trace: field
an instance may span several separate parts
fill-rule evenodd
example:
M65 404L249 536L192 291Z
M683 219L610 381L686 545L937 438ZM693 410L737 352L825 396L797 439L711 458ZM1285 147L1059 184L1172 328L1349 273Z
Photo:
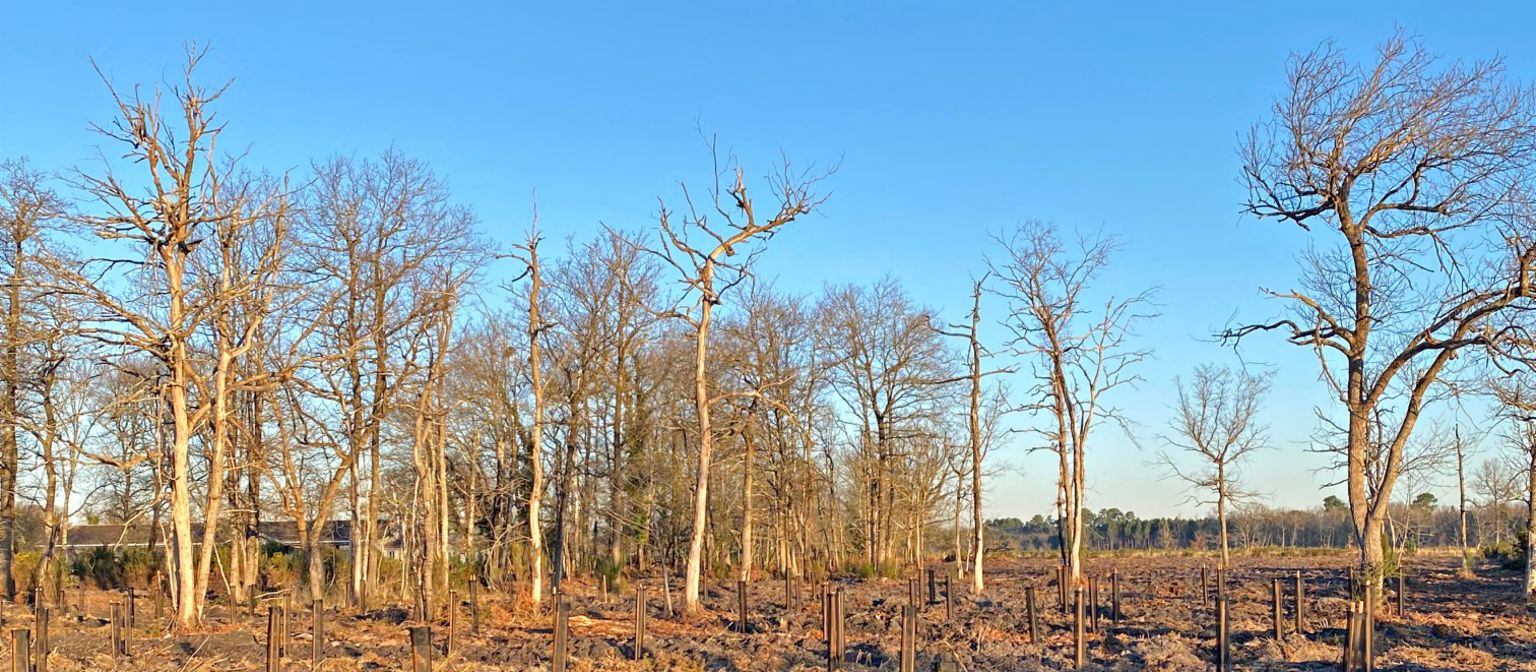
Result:
M662 586L652 587L646 661L632 663L633 592L605 599L582 585L570 590L571 670L806 670L826 668L818 591L807 585L798 608L785 614L783 581L762 580L748 590L751 617L747 636L735 631L735 584L708 587L705 614L692 619L669 618ZM1484 566L1475 578L1457 577L1455 556L1422 554L1410 560L1406 616L1398 617L1388 605L1378 610L1377 670L1419 671L1536 670L1536 632L1520 599L1517 574ZM1264 555L1237 558L1228 577L1234 667L1243 670L1336 670L1346 607L1348 554ZM937 669L939 659L952 660L963 670L1072 669L1073 639L1068 618L1058 610L1052 562L1042 559L1001 561L991 569L986 597L974 601L957 580L950 619L942 600L921 609L916 670ZM1088 670L1200 670L1213 669L1214 609L1203 605L1197 588L1204 557L1099 557L1090 562L1093 575L1102 577L1100 630L1088 637ZM264 670L265 618L215 606L205 633L171 637L155 620L152 600L139 598L139 627L132 629L129 660L115 661L110 654L110 603L122 597L115 593L89 592L85 619L75 613L78 594L70 593L66 613L52 619L49 670ZM467 602L457 614L452 652L445 657L446 627L436 627L436 670L550 670L553 617L495 595L482 596L480 635L471 634ZM898 669L902 606L908 603L908 582L900 580L844 581L847 649L844 670ZM360 617L330 612L325 640L323 670L409 670L411 658L403 610L385 609ZM301 609L291 622L285 670L310 670L312 650L308 611ZM1300 571L1308 593L1308 632L1300 638L1291 632L1293 576ZM1283 579L1287 637L1277 642L1273 635L1271 594L1274 578ZM1027 586L1037 586L1041 642L1030 644L1025 595ZM1122 616L1118 625L1110 623L1109 572L1119 571ZM7 628L29 626L32 618L19 606L6 613Z

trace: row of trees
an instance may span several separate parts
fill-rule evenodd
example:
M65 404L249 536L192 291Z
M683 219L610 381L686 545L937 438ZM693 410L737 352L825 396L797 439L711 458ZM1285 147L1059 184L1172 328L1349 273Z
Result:
M746 170L721 155L701 197L684 185L679 210L663 205L654 227L566 240L554 256L534 225L517 245L499 247L479 234L475 216L426 165L397 153L321 160L303 171L275 176L218 151L220 94L194 77L202 52L191 52L182 80L149 90L109 88L116 115L96 129L124 155L99 167L49 174L19 160L5 163L0 203L7 234L3 492L3 574L9 576L17 496L41 501L47 532L38 578L46 581L74 518L146 523L159 533L179 623L198 624L212 587L242 600L258 585L260 521L296 522L314 598L328 587L320 550L334 518L349 520L354 543L348 580L362 609L386 597L385 542L402 542L417 615L432 617L456 564L472 563L489 583L524 585L531 600L576 573L626 567L683 571L685 605L695 605L704 571L819 573L861 564L886 573L924 558L927 532L968 516L974 537L956 540L957 553L969 555L981 591L981 489L989 452L1002 441L1002 417L1013 407L981 340L983 282L977 281L970 312L949 322L914 301L895 279L830 288L813 297L780 292L751 272L773 235L816 211L827 171L784 165L763 183L769 200L760 208ZM1010 286L1017 350L1055 357L1052 385L1075 386L1083 362L1113 363L1122 316L1083 336L1075 328L1086 307L1055 308L1053 291L1077 297L1107 259L1108 240L1065 246L1050 226L1030 223L1006 241L992 270ZM1083 437L1101 412L1065 396L1059 414ZM1080 474L1061 501L1082 501L1081 446L1055 446ZM1119 379L1082 381L1091 396Z
M705 572L814 574L861 564L876 572L924 560L931 532L946 525L980 593L986 528L981 519L989 454L1017 432L1056 459L1055 531L1062 561L1077 578L1097 519L1088 515L1086 455L1103 431L1126 426L1114 398L1140 380L1137 327L1156 315L1150 292L1099 287L1119 243L1031 221L999 234L962 314L942 316L915 302L894 278L800 295L779 291L752 271L773 238L817 214L831 170L783 165L761 181L720 151L702 190L688 187L647 226L564 240L552 257L534 221L518 245L496 245L427 165L399 154L320 160L306 170L275 176L218 151L220 90L197 82L195 50L180 81L150 90L109 88L116 116L97 128L122 158L55 176L12 161L0 177L6 317L0 359L0 570L8 577L19 495L42 501L48 531L42 576L80 508L104 509L160 530L180 625L197 625L214 576L238 599L255 586L259 521L279 517L297 522L314 596L326 588L319 550L328 520L349 519L355 543L348 580L362 608L386 598L382 559L387 539L401 540L417 615L431 618L457 564L470 562L487 581L524 585L531 600L580 571L682 571L685 608L694 609ZM1379 578L1396 487L1428 446L1453 445L1415 429L1429 404L1447 396L1491 395L1536 472L1528 375L1530 274L1536 250L1527 197L1536 139L1530 92L1504 83L1497 64L1439 66L1413 42L1395 38L1364 68L1328 47L1294 59L1287 94L1242 147L1250 214L1294 223L1313 237L1295 289L1272 292L1293 314L1224 330L1233 344L1273 331L1317 354L1319 375L1341 404L1320 409L1319 449L1338 455L1350 527L1364 567ZM1164 436L1167 467L1215 507L1223 541L1228 507L1243 499L1240 462L1268 441L1259 417L1269 378L1249 371L1205 365L1178 383L1177 415ZM1000 324L1002 337L986 344L983 324Z
M1101 551L1222 550L1224 528L1228 533L1231 548L1357 548L1346 503L1331 495L1322 508L1310 509L1278 509L1253 502L1235 507L1224 526L1218 515L1194 518L1168 517L1140 518L1134 513L1111 509L1083 512L1086 541L1092 549ZM1433 494L1423 493L1411 502L1392 504L1391 541L1396 551L1421 548L1458 548L1463 536L1461 508L1455 505L1439 505ZM1468 550L1487 545L1497 547L1514 540L1524 528L1525 504L1517 491L1512 497L1508 490L1483 493L1465 513ZM1055 521L1039 514L1028 520L1013 518L987 520L986 525L994 548L1056 552L1059 548Z

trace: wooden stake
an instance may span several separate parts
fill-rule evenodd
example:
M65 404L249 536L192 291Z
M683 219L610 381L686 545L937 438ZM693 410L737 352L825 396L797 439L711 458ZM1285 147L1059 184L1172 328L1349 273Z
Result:
M479 592L480 582L477 578L469 582L469 588L471 619L471 634L478 637L480 633L480 621Z
M826 642L827 660L827 667L829 671L837 669L836 659L838 655L835 646L835 638L832 625L833 615L833 593L830 586L824 586L822 594L822 622L824 638Z
M48 653L50 649L49 638L49 631L51 616L51 608L45 606L38 610L35 626L37 634L35 645L36 650L35 661L33 666L34 672L48 672Z
M449 590L448 599L447 624L447 633L445 649L445 656L451 656L455 649L455 643L456 617L459 605L456 591Z
M1111 581L1112 594L1111 613L1111 619L1114 625L1118 627L1120 620L1120 584L1118 570L1112 570Z
M1038 593L1033 585L1026 588L1026 608L1029 625L1030 641L1033 644L1039 644L1039 635L1036 598Z
M1273 603L1273 626L1275 639L1279 641L1284 639L1283 601L1281 580L1276 577L1273 581L1272 601Z
M410 627L409 634L412 663L411 672L432 672L432 661L433 657L431 627L425 625Z
M1225 596L1218 596L1216 604L1217 638L1217 672L1228 672L1231 668L1229 640L1228 603Z
M569 605L561 596L557 604L554 631L555 640L554 645L553 672L566 672L567 668L568 646L568 627Z
M931 566L926 571L927 575L928 595L928 604L937 604L937 587L935 571Z
M1346 628L1341 666L1342 672L1353 672L1357 666L1357 659L1359 620L1359 602L1351 601L1349 605L1349 610L1347 615Z
M270 605L268 611L266 653L266 672L282 672L281 629L280 607Z
M634 639L632 653L632 660L639 660L644 656L648 611L648 604L645 587L642 582L636 587Z
M1208 566L1202 564L1201 569L1200 587L1201 601L1201 607L1204 608L1209 605L1209 591Z
M1306 631L1306 626L1305 613L1306 609L1305 594L1305 588L1301 572L1297 571L1295 575L1295 630L1298 636L1304 635Z
M902 623L900 661L900 672L915 672L915 647L916 625L916 607L909 605L902 607Z
M111 606L111 640L114 659L126 658L129 654L129 648L125 632L126 623L123 604L114 601Z
M11 639L12 647L11 664L12 672L31 672L30 655L31 649L30 632L24 628L11 629Z
M737 631L745 635L748 634L749 619L748 618L748 607L747 584L746 580L737 580L738 621Z

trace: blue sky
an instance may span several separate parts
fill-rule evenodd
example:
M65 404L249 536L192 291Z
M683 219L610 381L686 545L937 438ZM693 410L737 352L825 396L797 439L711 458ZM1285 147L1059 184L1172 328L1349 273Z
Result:
M1121 236L1124 248L1104 286L1132 290L1156 285L1163 316L1140 331L1157 355L1142 368L1147 382L1116 401L1142 428L1141 448L1106 430L1090 456L1090 506L1115 506L1145 515L1200 512L1150 468L1172 401L1171 378L1201 362L1237 362L1208 336L1233 316L1262 320L1278 311L1257 289L1292 285L1302 231L1241 216L1236 141L1282 91L1285 57L1331 38L1362 60L1399 25L1445 58L1506 57L1513 78L1536 80L1533 10L1522 4L1388 3L1054 3L1020 1L983 3L545 3L534 5L451 3L17 3L0 23L0 157L25 155L43 167L91 166L100 140L86 126L109 118L111 105L88 57L119 85L175 77L188 40L212 45L203 73L207 81L235 80L220 109L229 129L221 142L271 169L299 168L333 153L375 154L389 146L431 162L495 237L525 228L535 189L544 226L552 235L590 235L601 222L623 227L650 225L659 196L676 200L678 180L707 180L711 166L695 127L717 134L753 175L765 175L782 152L798 161L841 162L825 209L774 240L761 269L785 289L814 293L825 283L869 282L887 274L899 277L920 301L959 318L992 232L1030 218ZM1277 447L1253 461L1254 486L1285 506L1312 506L1321 501L1319 459L1302 451L1322 392L1311 353L1255 342L1244 357L1281 368L1266 415ZM1049 509L1051 463L1014 447L996 455L1022 471L994 483L987 505L991 514L1026 516Z

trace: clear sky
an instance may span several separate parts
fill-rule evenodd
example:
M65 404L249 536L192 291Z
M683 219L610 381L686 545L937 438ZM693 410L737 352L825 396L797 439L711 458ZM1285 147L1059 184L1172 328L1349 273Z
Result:
M1159 287L1162 316L1140 332L1157 357L1141 369L1148 381L1116 402L1141 426L1141 448L1106 430L1091 451L1090 507L1116 506L1143 515L1200 513L1150 466L1171 410L1172 376L1205 361L1236 363L1233 352L1209 341L1209 334L1235 316L1259 320L1278 312L1257 289L1292 285L1302 231L1241 216L1236 141L1282 91L1285 57L1331 38L1362 60L1399 25L1446 58L1506 57L1512 77L1536 81L1536 11L1523 3L1357 2L1066 3L1017 0L1011 2L581 3L166 3L12 2L0 20L0 157L26 155L42 167L90 166L101 143L86 124L110 119L111 103L88 58L120 85L176 77L187 41L212 45L203 73L208 82L235 79L222 107L226 149L249 148L251 161L281 171L336 153L375 154L391 146L430 162L477 211L486 230L504 239L526 227L531 194L537 189L542 224L551 234L588 236L603 222L622 227L650 225L658 196L677 198L677 180L706 181L711 167L695 126L718 135L755 176L766 174L782 152L799 161L842 162L823 212L774 239L762 267L784 289L814 293L825 283L869 282L887 274L899 277L920 301L958 319L992 232L1032 218L1116 234L1125 246L1105 287ZM1282 368L1265 414L1277 446L1252 464L1253 485L1279 506L1315 506L1323 497L1319 458L1302 451L1322 394L1311 353L1254 342L1244 358ZM991 486L989 515L1027 516L1050 509L1053 470L1047 458L1006 447L997 456L1020 470Z

